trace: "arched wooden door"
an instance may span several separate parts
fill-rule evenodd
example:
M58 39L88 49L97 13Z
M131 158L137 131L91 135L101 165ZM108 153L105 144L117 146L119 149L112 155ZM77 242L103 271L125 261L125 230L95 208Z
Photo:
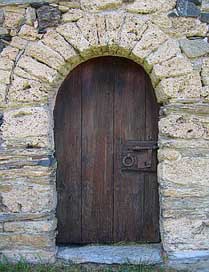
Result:
M80 65L72 71L63 83L59 91L54 112L55 124L55 134L56 156L58 162L57 177L58 207L57 206L58 228L57 243L104 243L124 241L159 242L159 216L158 189L156 169L157 162L156 155L156 146L158 135L158 107L150 80L147 75L141 67L128 59L116 57L99 57L86 62Z

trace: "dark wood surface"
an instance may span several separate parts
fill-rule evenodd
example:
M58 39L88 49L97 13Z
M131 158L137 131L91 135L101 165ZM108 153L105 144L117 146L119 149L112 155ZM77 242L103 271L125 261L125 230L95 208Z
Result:
M73 243L79 244L92 243L107 243L124 241L141 242L159 242L159 209L158 188L156 168L156 151L153 150L154 166L146 171L121 171L121 154L123 146L130 140L141 141L157 141L158 133L158 115L159 109L149 77L139 65L127 59L115 57L99 57L86 62L80 65L71 72L62 85L58 93L54 112L55 126L55 137L56 157L58 162L57 177L58 205L57 209L58 225L57 243ZM147 151L143 151L144 160L148 159Z

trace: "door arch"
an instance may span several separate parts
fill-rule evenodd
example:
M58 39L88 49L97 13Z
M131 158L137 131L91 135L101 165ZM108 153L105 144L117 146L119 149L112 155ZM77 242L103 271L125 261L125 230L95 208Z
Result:
M158 135L158 117L159 107L157 103L150 79L141 66L125 58L107 56L95 58L81 64L70 73L61 86L57 96L54 112L55 128L55 140L56 156L58 164L57 171L57 182L58 204L57 208L58 228L57 243L72 243L80 244L91 243L104 243L124 241L153 242L159 242L159 208L157 174L157 165L156 146Z

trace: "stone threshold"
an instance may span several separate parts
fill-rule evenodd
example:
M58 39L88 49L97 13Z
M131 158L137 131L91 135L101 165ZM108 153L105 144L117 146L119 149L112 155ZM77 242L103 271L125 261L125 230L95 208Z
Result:
M144 244L142 245L123 245L125 246L119 245L120 246L114 245L115 246L107 245L98 245L76 246L62 246L58 247L57 258L59 260L67 263L82 264L86 263L105 264L141 264L150 265L161 264L163 261L161 251L162 251L161 244Z

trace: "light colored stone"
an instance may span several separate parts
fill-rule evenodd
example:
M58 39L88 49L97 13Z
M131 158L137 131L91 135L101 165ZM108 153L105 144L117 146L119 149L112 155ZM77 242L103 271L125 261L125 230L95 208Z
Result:
M148 28L144 33L142 37L138 43L137 43L132 52L135 56L143 61L151 52L155 50L163 43L168 39L168 36L163 33L157 26L151 24Z
M209 85L209 58L207 58L203 60L201 75L203 84L205 85Z
M16 48L20 49L24 49L28 43L28 41L23 39L19 37L13 37L11 42L10 45Z
M170 18L167 14L159 12L152 14L151 18L151 22L158 26L160 29L166 33L168 30L168 29L172 28L172 22Z
M11 71L0 70L0 83L5 84L9 84L10 82Z
M92 12L95 11L108 9L112 9L117 7L121 5L122 4L122 0L99 0L101 1L95 0L81 0L81 5L82 9L87 10Z
M181 218L177 219L167 219L163 224L164 232L164 237L166 238L167 244L165 249L169 252L169 251L173 251L177 249L180 250L186 250L184 249L191 250L203 250L207 249L207 246L209 242L209 238L208 239L205 237L209 237L209 228L207 226L204 221L200 220L196 220L187 218ZM175 239L176 243L177 244L173 243L173 239Z
M191 63L190 64L189 60L182 56L178 56L159 64L155 64L153 67L153 69L151 75L152 80L154 84L158 83L159 81L160 80L164 78L175 77L183 75L190 74L193 70Z
M25 79L27 79L34 80L39 82L43 82L43 80L39 79L35 76L31 75L32 74L25 71L25 70L17 66L16 66L14 70L13 69L13 74Z
M108 42L107 42L109 47L113 47L117 48L119 43L120 37L120 33L122 25L124 21L124 14L122 13L114 12L116 13L112 13L105 16L106 20L106 33Z
M6 46L8 47L5 47L1 53L1 56L9 59L13 61L15 60L19 52L19 51L18 49L11 46Z
M161 250L160 245L156 244L157 245L150 245L146 245L130 246L95 246L73 247L60 247L58 250L58 258L66 262L73 263L93 263L114 264L140 264L144 263L149 264L156 264L162 262L161 255Z
M0 25L0 35L4 35L8 34L8 29L4 27L2 27Z
M145 63L147 69L151 69L154 64L161 63L179 55L181 51L180 50L178 42L174 40L170 39L166 41L156 50L156 51L152 53L146 58Z
M135 0L134 3L127 5L127 8L126 6L127 11L135 13L139 13L146 14L155 12L160 10L161 11L166 11L170 10L175 7L175 1L173 0L169 0L165 2L166 1L160 0L142 0L144 1L139 0Z
M17 76L14 76L14 78L8 92L8 102L13 104L24 103L34 103L42 101L42 102L47 101L48 97L48 94L47 87L40 83L40 82L33 80L21 78Z
M79 19L77 23L77 24L79 28L82 33L82 35L88 42L91 46L97 46L98 44L97 29L95 16L93 15L87 15L84 17Z
M95 17L97 29L98 42L100 46L107 46L108 40L106 32L106 19L104 14L103 14L97 13L99 14L94 15Z
M0 70L11 71L14 65L14 62L10 60L11 59L5 57L1 57L0 60Z
M78 62L78 60L80 57L69 43L67 43L63 37L60 34L53 30L49 30L44 36L44 37L42 40L42 42L52 49L57 52L67 61L74 62L74 61Z
M0 83L0 106L4 106L5 104L5 99L7 91L7 85L2 83Z
M23 38L30 41L33 41L37 39L42 35L38 34L38 30L36 29L32 26L24 24L21 28L19 33L19 37Z
M44 220L40 221L36 221L14 222L8 222L4 223L4 231L6 232L25 233L35 233L50 232L55 230L56 228L57 223L56 220Z
M184 40L180 40L180 45L182 50L186 55L187 57L192 58L196 58L205 55L209 53L209 44L205 41L202 39L197 39L193 40L183 39Z
M16 181L11 184L7 183L6 187L7 189L1 192L2 203L5 207L5 211L15 213L20 212L24 213L31 212L42 212L49 211L53 210L56 206L56 200L55 187L52 185L42 185L30 183L24 183L20 181ZM3 186L3 182L1 188L1 190ZM24 171L24 168L21 170Z
M186 114L182 114L172 113L174 114L169 114L168 116L161 119L159 123L159 127L161 135L174 138L193 139L197 138L208 139L209 137L209 118L205 117L190 115Z
M200 97L203 97L205 101L209 102L209 86L205 86L203 87L202 87L200 95L202 96Z
M48 113L46 109L42 107L25 107L27 108L23 108L15 110L8 111L4 113L4 123L2 127L4 138L10 138L17 137L21 138L35 136L47 135L48 134L49 126L49 118Z
M69 11L65 13L62 17L62 21L65 22L74 22L78 20L83 17L83 11L79 9L70 9Z
M70 0L68 1L59 1L59 5L68 7L69 8L80 8L80 0Z
M209 1L207 0L202 0L201 10L205 12L209 12Z
M29 6L26 10L26 24L31 25L29 26L33 26L35 21L36 21L36 12L34 8L30 7Z
M24 14L22 13L13 12L5 11L4 14L5 18L4 23L4 25L6 28L13 29L17 28L17 30L24 21Z
M23 69L28 73L37 78L46 82L52 83L55 79L57 75L57 72L54 70L43 64L38 62L32 58L27 56L23 56L18 62L17 66Z
M171 17L172 23L172 29L170 30L170 34L171 34L178 37L205 37L208 30L207 26L205 23L201 23L198 19L194 18L177 17L173 17L172 19Z
M30 56L52 68L57 69L55 70L61 71L64 65L64 61L65 62L62 56L55 51L50 48L42 43L40 40L39 42L33 43L34 42L29 43L25 51L26 55Z
M180 152L174 149L167 148L163 148L164 149L160 149L158 152L158 159L159 161L168 160L172 161L175 160L179 159L181 156Z
M148 27L146 23L148 20L148 18L139 16L131 15L126 15L125 21L122 28L120 37L120 41L119 45L127 50L129 50L133 49L135 45L141 38L143 34L147 28Z
M199 98L202 90L201 78L198 72L192 72L194 73L189 73L186 75L172 78L168 78L161 80L159 84L156 87L156 94L159 102L164 102L169 100L170 99L182 99L195 98Z
M6 257L9 262L15 262L22 261L23 256L24 256L24 260L29 263L35 264L46 263L54 263L55 261L56 250L49 250L38 249L40 250L32 249L14 249L10 250L2 250L2 255Z
M0 223L0 232L3 232L3 224Z
M28 234L11 234L3 233L0 237L0 249L3 250L21 247L22 247L40 248L46 249L54 246L54 237L46 236L48 235L38 234L32 234L34 235Z
M74 47L80 51L82 51L89 48L89 43L84 37L79 29L76 25L75 23L67 23L58 27L57 28L57 32L64 36L67 41Z
M60 5L58 6L59 10L63 13L66 13L70 8L66 6L62 5Z

